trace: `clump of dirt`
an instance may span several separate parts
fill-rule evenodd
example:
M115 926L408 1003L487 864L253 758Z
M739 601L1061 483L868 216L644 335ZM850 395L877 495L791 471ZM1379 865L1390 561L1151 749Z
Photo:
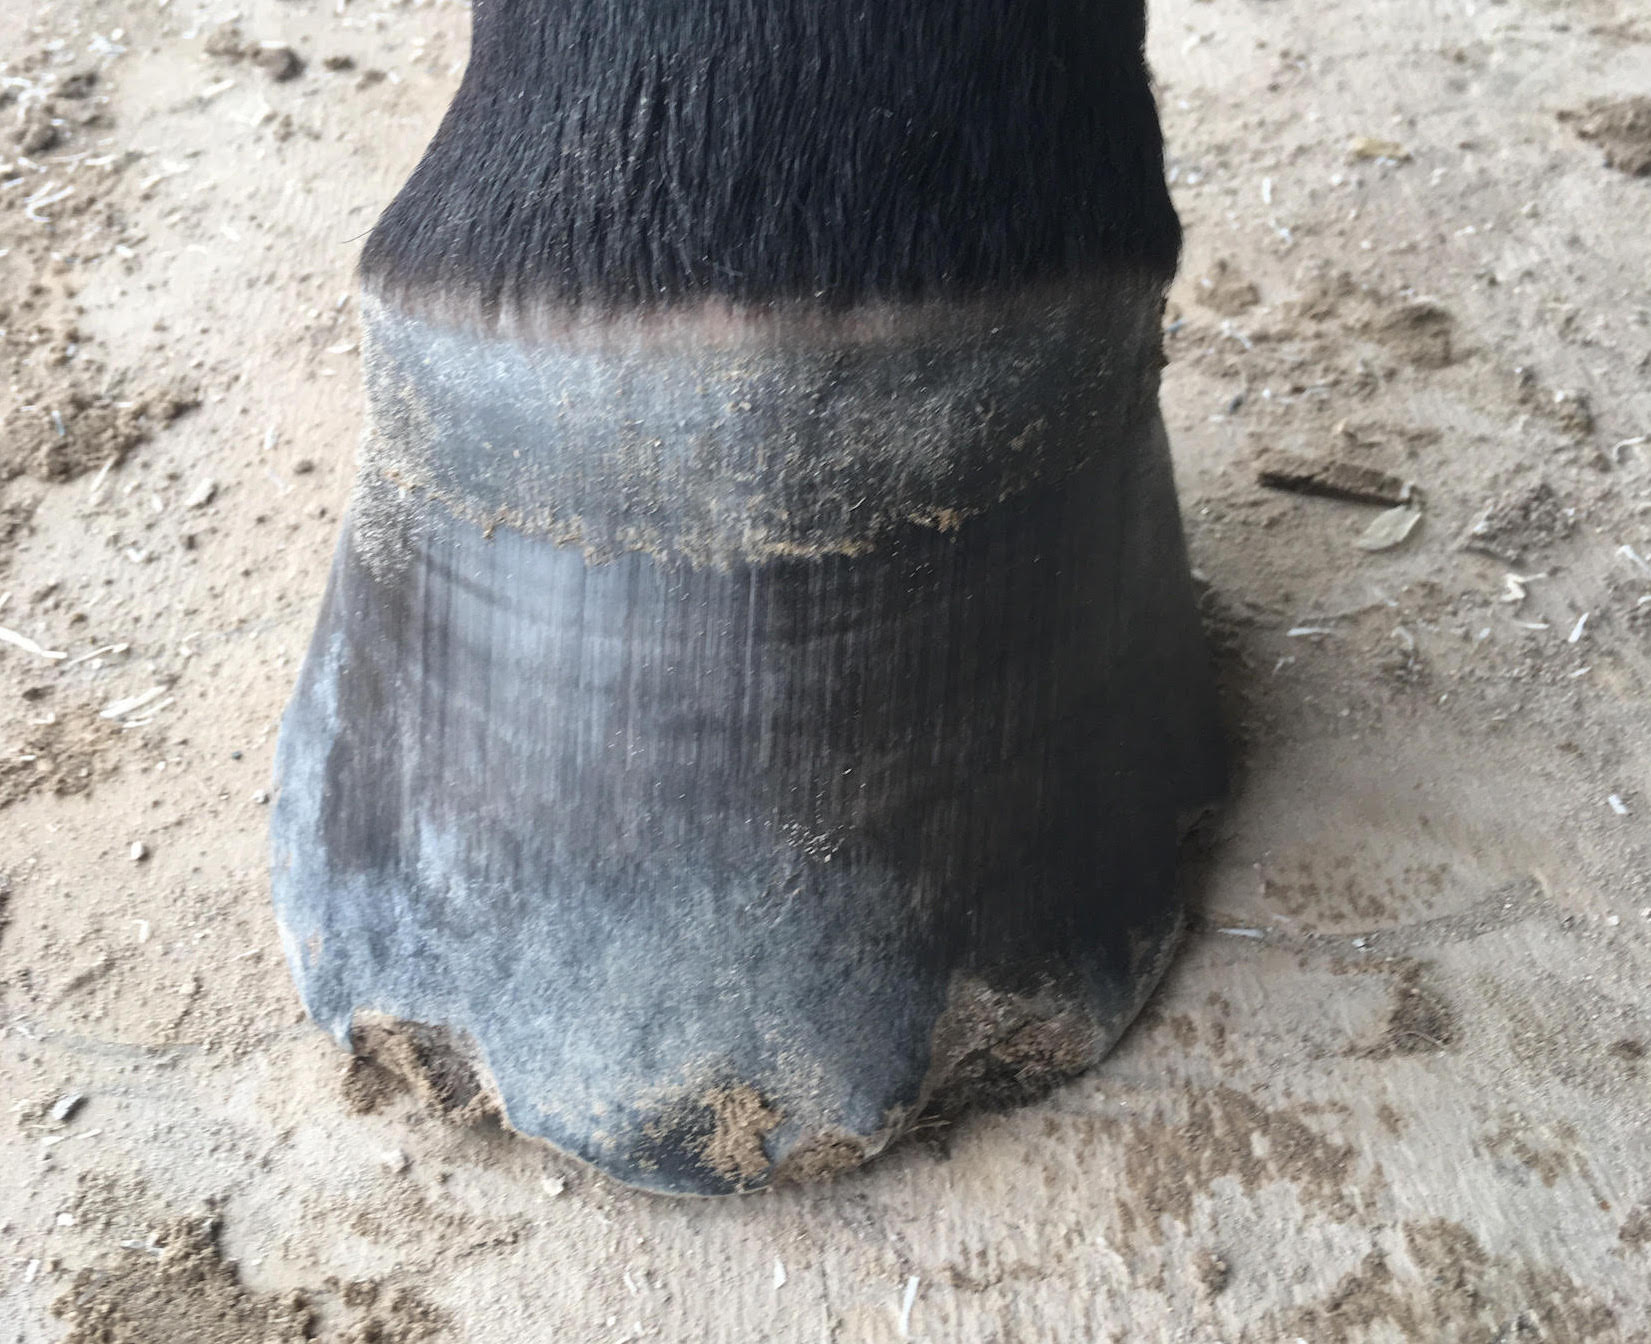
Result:
M0 215L0 377L11 384L0 391L0 483L24 476L55 483L120 462L137 446L199 403L196 393L180 384L171 386L133 366L112 371L96 354L97 344L83 329L71 263L128 246L139 238L115 199L137 154L112 153L84 162L67 185L57 188L53 165L18 162L17 191L0 204L21 203L25 208ZM85 66L12 82L22 86L13 138L26 156L94 144L82 131L109 125L101 71ZM0 545L11 529L0 516Z
M299 1344L311 1338L316 1321L303 1294L261 1295L250 1292L240 1282L236 1263L223 1257L218 1244L219 1221L214 1215L173 1220L154 1230L148 1241L128 1248L102 1266L83 1269L53 1305L52 1312L70 1326L61 1344L156 1344L162 1340L209 1344Z
M346 1108L350 1113L361 1115L375 1113L396 1096L403 1095L409 1090L404 1078L365 1055L351 1056L341 1075L340 1087Z
M504 1110L473 1061L477 1053L449 1029L420 1023L381 1019L358 1022L351 1036L356 1055L367 1057L381 1074L388 1073L435 1112L464 1125L498 1121ZM373 1109L394 1092L385 1090L386 1080L367 1071L358 1072L353 1083L347 1070L344 1084L347 1098L354 1087L356 1099Z
M39 80L17 80L27 92L18 100L18 109L10 138L24 156L38 155L60 147L77 129L107 125L107 118L101 106L85 106L97 89L100 76L96 68L78 68ZM0 96L0 107L11 99ZM14 95L15 88L4 90L5 95ZM77 105L72 108L62 106L65 102Z
M1452 314L1436 301L1426 298L1392 298L1371 285L1361 284L1346 270L1316 269L1307 276L1301 294L1286 309L1292 317L1317 324L1338 320L1348 331L1384 346L1414 367L1433 371L1455 363L1460 356L1454 342L1456 323Z
M1473 1234L1457 1223L1436 1219L1404 1224L1405 1249L1414 1269L1401 1273L1380 1249L1371 1250L1357 1268L1342 1277L1325 1297L1286 1315L1277 1334L1280 1338L1301 1337L1329 1344L1350 1344L1370 1338L1373 1326L1390 1325L1404 1339L1492 1339L1483 1328L1486 1305L1514 1300L1528 1304L1495 1338L1600 1341L1620 1338L1614 1312L1571 1276L1488 1254Z
M91 98L100 77L95 70L86 69L62 76L42 86L36 85L27 97L19 100L17 113L6 139L27 159L61 149L81 130L105 128L110 121L100 99ZM77 213L81 206L69 207L71 213Z
M1456 1041L1458 1031L1455 1013L1439 996L1421 984L1424 968L1421 963L1409 963L1403 970L1394 984L1392 1003L1385 1028L1376 1044L1359 1052L1364 1058L1379 1059L1444 1051Z
M1473 1233L1461 1225L1443 1218L1405 1223L1404 1230L1408 1254L1421 1273L1428 1323L1439 1326L1475 1320L1486 1302L1520 1300L1528 1304L1513 1324L1514 1338L1576 1340L1579 1344L1620 1338L1614 1311L1566 1272L1488 1254ZM1423 1330L1413 1337L1428 1337L1432 1332Z
M1387 308L1366 319L1360 327L1363 333L1385 346L1417 368L1435 370L1456 362L1457 356L1453 343L1454 321L1450 313L1438 304L1428 300L1415 300Z
M1346 270L1314 269L1306 278L1300 295L1288 305L1289 311L1296 318L1312 322L1325 322L1337 316L1346 304L1364 299L1368 294Z
M1551 1188L1559 1178L1571 1170L1573 1165L1572 1155L1561 1148L1539 1146L1531 1141L1527 1134L1510 1124L1504 1124L1500 1129L1484 1138L1485 1151L1515 1160L1536 1175L1544 1185Z
M1300 430L1303 419L1344 424L1351 404L1375 398L1408 368L1429 374L1465 359L1457 318L1439 302L1403 290L1395 293L1333 265L1310 263L1297 274L1295 295L1245 317L1242 332L1230 320L1255 308L1261 293L1243 277L1218 263L1191 289L1191 302L1227 317L1218 327L1201 325L1184 313L1165 330L1176 359L1189 359L1204 375L1237 385L1236 394L1228 397L1225 415L1252 421L1245 433L1276 448L1281 428Z
M77 1173L75 1191L70 1203L77 1225L86 1231L109 1239L144 1238L148 1229L163 1220L154 1216L152 1193L147 1181L133 1175L94 1169Z
M439 1338L451 1324L447 1315L430 1304L417 1290L403 1284L387 1288L378 1280L354 1280L337 1288L343 1304L352 1311L365 1313L365 1318L351 1325L338 1338L338 1344L419 1344Z
M1195 1272L1201 1288L1208 1297L1215 1297L1227 1288L1231 1279L1231 1269L1227 1260L1212 1250L1203 1250L1195 1257Z
M1409 1223L1404 1228L1408 1253L1419 1268L1431 1275L1437 1285L1451 1294L1469 1297L1470 1275L1489 1266L1490 1258L1473 1234L1460 1224L1441 1218Z
M1260 292L1256 285L1242 276L1228 259L1221 258L1214 263L1209 274L1199 279L1195 293L1197 301L1200 305L1224 317L1235 317L1260 303Z
M828 1180L863 1165L870 1155L864 1143L852 1136L840 1135L821 1135L798 1143L775 1170L774 1184L810 1184Z
M204 54L218 59L237 62L247 60L259 68L274 82L284 82L295 78L303 72L306 64L294 49L282 43L249 41L237 23L230 21L220 25L209 34L203 46Z
M90 470L101 460L111 460L117 464L147 435L136 408L71 390L63 399L61 408L32 405L14 408L0 423L5 456L0 459L0 472L8 478L27 473L43 480L66 480Z
M1197 1200L1217 1181L1230 1177L1247 1193L1281 1180L1294 1184L1302 1203L1341 1221L1354 1216L1356 1149L1317 1132L1295 1114L1267 1108L1234 1087L1218 1086L1188 1092L1188 1116L1181 1125L1150 1118L1115 1123L1121 1132L1125 1180L1119 1192L1119 1214L1127 1229L1142 1225L1153 1237L1161 1237L1160 1220L1167 1217L1191 1227Z
M1246 384L1266 383L1273 395L1272 403L1259 407L1246 398L1231 407L1249 406L1246 414L1278 412L1288 405L1326 419L1345 416L1350 399L1370 399L1405 366L1431 373L1462 360L1456 317L1437 301L1403 292L1395 294L1331 265L1310 265L1298 276L1295 296L1277 306L1273 322L1254 319L1242 337L1230 332L1205 342L1199 361L1215 376L1245 379ZM1248 296L1241 279L1230 285L1211 276L1211 290L1223 304L1244 302ZM1381 353L1368 350L1367 345L1381 347Z
M103 768L99 752L109 732L98 720L77 728L55 717L48 723L31 725L20 746L0 756L0 809L36 793L50 793L61 797L87 793Z
M54 398L52 404L33 403L16 406L0 422L0 481L26 474L47 482L63 482L108 465L118 465L131 450L199 403L197 396L180 390L143 394L127 400L70 387Z
M1565 390L1551 390L1542 383L1533 370L1527 367L1517 367L1515 371L1516 388L1515 395L1520 405L1547 420L1573 439L1583 439L1593 433L1595 424L1591 403L1584 393Z
M29 526L35 511L34 502L9 501L0 504L0 573L4 573L10 559L10 550L17 537Z
M0 269L0 355L12 377L22 382L32 373L36 382L42 373L53 379L83 351L84 334L76 325L80 312L67 292L21 274L21 267L8 272Z
M1651 97L1643 95L1611 100L1601 99L1592 100L1581 109L1561 112L1560 119L1571 124L1579 137L1602 147L1606 166L1633 176L1651 176Z
M1345 1274L1322 1301L1303 1308L1289 1318L1286 1335L1325 1341L1348 1341L1380 1322L1391 1323L1407 1338L1422 1338L1422 1322L1416 1308L1397 1287L1394 1274L1381 1250L1371 1250L1357 1269Z
M58 147L64 138L60 120L55 114L56 110L52 103L45 101L26 107L12 136L21 154L32 156L48 152Z
M90 97L98 86L100 79L99 72L93 68L81 68L64 75L57 80L54 91L58 97L78 101Z
M783 1114L768 1104L754 1088L742 1083L715 1088L699 1099L713 1121L699 1146L698 1155L705 1166L732 1181L743 1183L759 1178L770 1164L762 1143L766 1135L780 1123Z
M1634 1211L1621 1225L1618 1232L1618 1239L1623 1245L1635 1249L1639 1249L1651 1244L1651 1206L1642 1206Z
M305 63L295 50L283 44L261 44L251 56L252 63L263 71L273 82L284 82L298 77L305 68Z
M1491 504L1480 518L1469 529L1461 543L1462 549L1484 553L1509 564L1520 564L1529 554L1569 538L1576 529L1575 513L1546 482L1540 481L1504 495Z
M211 31L203 41L203 54L227 60L238 61L245 57L250 44L239 24L233 21L226 21Z

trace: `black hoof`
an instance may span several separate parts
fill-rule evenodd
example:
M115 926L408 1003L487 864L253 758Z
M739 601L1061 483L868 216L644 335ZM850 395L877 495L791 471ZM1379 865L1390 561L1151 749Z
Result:
M369 311L370 432L323 612L279 743L273 891L289 959L308 1010L346 1045L369 1020L441 1029L508 1120L631 1184L674 1194L725 1194L854 1166L883 1149L934 1100L1015 1099L1090 1065L1116 1041L1156 982L1180 929L1173 874L1177 815L1215 797L1221 774L1208 665L1193 605L1156 392L1156 285L1100 284L1079 298L886 312L873 321L760 319L742 327L480 335L378 308Z

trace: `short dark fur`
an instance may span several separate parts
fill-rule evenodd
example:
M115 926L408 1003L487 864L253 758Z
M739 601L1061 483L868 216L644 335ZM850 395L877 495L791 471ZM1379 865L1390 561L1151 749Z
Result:
M1179 229L1163 180L1161 139L1144 62L1143 0L475 0L472 60L461 87L418 169L371 234L362 262L368 282L387 292L452 296L492 312L528 301L597 308L719 297L738 302L815 297L832 304L965 293L1096 269L1139 267L1170 275L1179 249Z

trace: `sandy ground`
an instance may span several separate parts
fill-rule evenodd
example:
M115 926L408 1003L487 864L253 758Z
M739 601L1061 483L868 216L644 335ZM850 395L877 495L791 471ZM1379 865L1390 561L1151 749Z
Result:
M1651 92L1651 14L1640 0L1162 0L1151 39L1189 251L1171 307L1166 409L1245 766L1238 794L1189 867L1198 925L1161 995L1105 1068L1027 1111L977 1118L828 1187L705 1204L631 1194L528 1141L442 1121L414 1095L361 1078L298 1010L267 907L263 843L272 737L319 597L360 423L352 268L360 237L416 158L462 68L468 17L460 4L250 0L240 13L196 0L10 0L0 24L0 625L37 645L0 645L0 1341L280 1341L1148 1341L1642 1340L1651 1338L1651 701L1651 190L1628 111L1592 104ZM1421 522L1390 550L1358 546L1380 508L1264 488L1257 465L1277 449L1381 470L1416 485Z

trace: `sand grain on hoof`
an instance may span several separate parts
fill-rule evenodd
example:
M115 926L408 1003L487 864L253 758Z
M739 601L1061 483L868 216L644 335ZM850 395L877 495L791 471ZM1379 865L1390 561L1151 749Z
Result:
M954 989L948 1008L935 1032L935 1062L931 1069L932 1090L923 1117L945 1123L972 1109L1003 1110L1041 1100L1062 1083L1094 1064L1106 1050L1109 1034L1074 1000L1068 1001L1054 988L1026 995L994 990L977 982L967 982Z
M665 1106L656 1118L644 1126L644 1132L661 1155L675 1151L686 1154L696 1164L726 1181L734 1192L753 1189L767 1183L772 1164L765 1147L765 1138L783 1121L783 1113L771 1105L747 1083L721 1083Z
M738 1084L711 1090L700 1099L715 1123L700 1149L700 1156L708 1167L731 1180L743 1183L761 1176L770 1165L763 1146L764 1137L782 1120L781 1114L766 1104L760 1095L748 1085Z
M478 1061L478 1051L458 1033L428 1024L365 1016L352 1030L352 1043L358 1060L368 1061L371 1067L353 1064L345 1074L344 1089L352 1108L363 1114L373 1111L397 1090L396 1079L432 1110L463 1125L501 1120L504 1110Z
M775 1170L775 1183L802 1184L827 1181L862 1166L877 1151L853 1136L824 1134L799 1141Z

